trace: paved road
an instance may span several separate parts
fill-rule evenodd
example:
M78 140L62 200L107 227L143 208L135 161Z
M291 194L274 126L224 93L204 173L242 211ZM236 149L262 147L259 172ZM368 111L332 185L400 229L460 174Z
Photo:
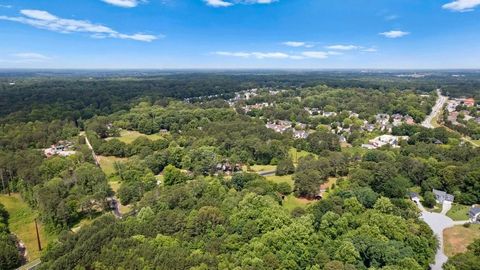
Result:
M448 97L442 95L440 89L437 89L437 92L438 98L436 103L432 109L432 112L426 118L422 123L422 127L423 126L426 128L434 128L434 126L432 124L433 119L439 114L440 114L442 109L444 105L448 100Z
M453 221L452 219L445 215L451 207L451 203L444 203L442 207L442 212L438 213L428 212L422 205L419 200L415 200L417 205L421 211L421 218L427 223L434 233L438 240L439 244L435 258L434 264L430 265L431 270L442 270L442 265L448 261L448 257L444 254L444 246L443 231L448 228L452 227L456 225L462 225L469 221Z

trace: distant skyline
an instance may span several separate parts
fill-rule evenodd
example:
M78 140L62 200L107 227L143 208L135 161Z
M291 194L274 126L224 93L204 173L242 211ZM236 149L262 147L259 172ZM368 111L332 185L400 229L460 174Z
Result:
M480 0L234 0L28 0L18 1L0 0L0 68L136 69L357 69L480 69Z

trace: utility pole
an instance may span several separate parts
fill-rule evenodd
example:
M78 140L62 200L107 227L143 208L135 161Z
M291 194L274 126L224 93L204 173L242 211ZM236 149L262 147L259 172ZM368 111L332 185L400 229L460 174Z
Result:
M40 238L38 228L37 220L35 217L34 222L35 220L35 226L37 239L38 247L39 251L43 250L42 249Z

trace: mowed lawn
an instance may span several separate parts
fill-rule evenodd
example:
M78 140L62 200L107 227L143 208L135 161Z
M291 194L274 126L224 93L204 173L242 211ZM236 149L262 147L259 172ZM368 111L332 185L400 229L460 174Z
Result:
M292 175L279 176L273 175L275 176L268 176L265 178L269 181L271 181L278 184L283 182L288 183L293 189L294 185L294 182L292 176Z
M276 165L252 165L254 166L250 166L250 170L247 170L247 166L244 166L244 171L255 172L271 171L275 171L276 169Z
M465 252L467 250L467 246L477 239L480 239L480 224L473 224L467 228L462 225L452 227L444 230L443 235L444 233L444 244L445 254L448 256L452 256L456 254Z
M470 206L463 205L459 204L453 204L451 209L448 211L446 215L456 221L468 220L469 218L468 214L470 207Z
M9 230L13 233L24 243L27 249L27 255L29 262L40 257L40 252L38 248L34 220L38 215L38 213L29 207L27 203L23 201L19 194L12 194L12 196L4 195L0 195L0 202L4 205L10 216L9 219ZM48 244L56 239L55 235L46 233L39 221L39 231L42 247L44 250Z
M120 133L120 137L115 137L107 138L107 140L109 139L116 138L125 143L129 144L133 142L136 139L143 136L148 138L151 140L157 140L162 138L162 135L160 134L156 134L146 135L141 133L137 131L122 130Z
M115 168L114 166L115 162L120 162L125 161L128 159L126 158L120 158L112 156L97 156L100 164L100 166L104 173L108 176L113 175L111 174L115 173Z

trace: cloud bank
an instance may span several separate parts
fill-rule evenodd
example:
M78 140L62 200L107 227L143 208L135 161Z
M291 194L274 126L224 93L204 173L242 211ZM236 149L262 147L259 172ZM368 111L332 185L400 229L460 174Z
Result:
M56 16L46 11L38 10L21 10L20 12L22 16L14 17L4 16L0 16L0 20L5 20L24 24L39 28L61 33L75 33L73 32L87 33L96 38L107 38L126 39L146 42L150 42L158 39L158 36L144 34L140 33L130 34L126 34L116 31L109 27L99 24L95 24L85 20L64 19Z

